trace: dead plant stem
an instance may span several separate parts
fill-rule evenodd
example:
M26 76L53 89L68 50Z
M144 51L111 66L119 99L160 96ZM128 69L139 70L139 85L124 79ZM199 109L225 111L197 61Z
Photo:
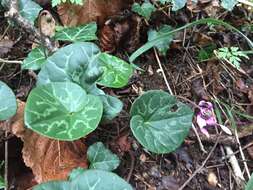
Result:
M0 63L4 63L17 64L22 64L22 61L14 60L7 60L0 58Z
M161 61L160 60L157 52L155 48L154 50L155 56L160 69L163 76L165 82L170 94L173 95L173 93L171 89L167 79L163 68L161 64Z
M53 52L57 50L56 44L49 38L41 33L40 31L33 26L33 24L26 19L21 16L18 10L18 1L16 0L9 0L9 10L6 12L5 16L12 20L15 24L21 28L22 28L27 32L35 36L36 39L40 41L42 45L46 47L49 51L49 52Z
M237 129L235 129L235 134L236 140L238 144L241 157L242 157L242 160L246 160L245 157L245 156L242 149L240 141L238 135ZM250 179L250 175L251 177L248 166L246 161L244 162L243 162L246 172L248 179Z

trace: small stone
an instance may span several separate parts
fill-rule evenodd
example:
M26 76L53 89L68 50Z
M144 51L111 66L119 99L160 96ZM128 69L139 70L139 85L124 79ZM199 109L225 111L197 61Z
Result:
M140 156L140 158L139 158L142 163L146 162L146 158L147 159L145 154L142 153Z
M216 187L218 183L218 181L217 177L214 172L209 172L208 175L207 179L209 184L214 187Z
M158 166L155 166L151 167L151 168L149 172L150 176L157 178L160 178L162 176L159 170Z
M149 65L148 68L148 72L149 76L153 76L154 74L154 73L153 69L151 65Z

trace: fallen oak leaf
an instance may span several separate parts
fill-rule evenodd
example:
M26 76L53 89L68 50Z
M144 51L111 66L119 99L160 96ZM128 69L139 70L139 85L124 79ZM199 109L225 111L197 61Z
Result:
M17 113L11 120L9 131L18 137L23 141L23 148L22 152L24 161L26 165L31 168L37 182L39 183L46 182L52 180L63 180L67 179L69 172L73 169L78 167L87 168L86 147L84 143L80 140L75 141L71 142L65 141L59 141L47 138L38 134L34 132L29 129L25 128L24 123L24 111L25 103L18 100L18 108Z
M110 0L110 2L107 1L109 0L86 0L84 4L82 6L68 3L64 3L58 6L57 8L61 21L64 26L76 26L88 23L93 21L97 22L100 26L104 24L108 17L116 14L127 7L131 1L132 0Z
M13 47L14 43L12 40L7 39L3 39L1 40L0 41L0 58L2 57L9 52L10 52L12 47Z

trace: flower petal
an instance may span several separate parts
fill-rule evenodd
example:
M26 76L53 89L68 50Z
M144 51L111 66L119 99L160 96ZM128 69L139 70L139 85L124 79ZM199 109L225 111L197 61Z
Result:
M217 124L217 121L214 115L212 116L206 120L207 125L213 126Z
M208 132L205 128L201 128L200 130L208 139L210 136Z
M201 114L197 114L197 118L196 121L199 127L202 128L203 128L207 125L206 120L201 117Z

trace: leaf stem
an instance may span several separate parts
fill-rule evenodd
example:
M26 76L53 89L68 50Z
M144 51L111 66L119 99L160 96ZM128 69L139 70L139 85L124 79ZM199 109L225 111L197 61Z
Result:
M192 27L196 25L206 24L221 25L236 32L242 36L248 43L248 44L252 50L253 48L253 42L244 34L239 30L233 26L223 21L217 19L211 18L204 18L190 23L176 29L163 34L155 39L148 42L138 49L130 56L129 61L132 62L138 57L142 54L150 49L158 43L168 38L168 36L170 36L175 33L185 29L188 28Z

